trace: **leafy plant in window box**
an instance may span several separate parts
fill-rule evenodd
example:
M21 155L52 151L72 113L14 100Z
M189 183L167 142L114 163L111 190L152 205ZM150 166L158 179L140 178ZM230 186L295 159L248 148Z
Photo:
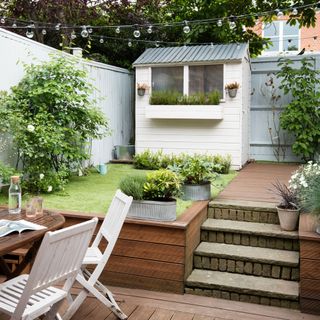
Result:
M149 86L147 84L143 83L137 83L137 91L139 96L144 96L145 92L145 91L149 89Z
M237 90L239 89L240 85L238 82L233 82L225 85L225 89L226 89L230 98L235 98L237 94Z
M120 183L120 188L124 193L133 197L133 202L128 213L128 217L143 219L167 221L172 221L176 219L176 200L173 198L180 195L180 190L181 182L179 178L175 173L165 169L161 169L156 171L148 173L146 176L142 175L134 175L125 177Z

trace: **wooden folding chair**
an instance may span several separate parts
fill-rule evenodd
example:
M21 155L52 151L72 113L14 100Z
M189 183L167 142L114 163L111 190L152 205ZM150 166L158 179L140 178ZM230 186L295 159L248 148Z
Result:
M41 315L46 314L45 319L53 319L56 317L60 318L57 312L64 298L66 298L72 286L79 271L98 219L95 218L89 221L60 230L53 232L47 232L40 247L33 266L30 275L22 275L5 282L0 285L0 311L12 317L11 320L29 320L37 318ZM64 282L63 289L55 288L52 284Z
M82 268L76 279L81 284L83 289L73 301L70 295L69 296L70 305L65 314L62 316L63 320L69 320L74 314L85 300L89 293L93 295L110 309L119 319L126 319L127 317L121 310L110 291L100 282L98 280L107 263L116 242L129 209L132 202L132 197L127 196L119 190L117 190L105 218L97 235L91 247L88 249L84 259ZM104 252L102 253L98 246L104 237L108 243ZM96 266L92 273L86 268L86 265L96 265Z

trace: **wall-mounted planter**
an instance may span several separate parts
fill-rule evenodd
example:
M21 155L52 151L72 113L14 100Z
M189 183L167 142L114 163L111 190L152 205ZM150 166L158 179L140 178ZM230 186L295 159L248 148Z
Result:
M157 119L223 119L223 107L220 105L147 105L145 109L145 114L146 118Z
M145 94L145 89L141 88L137 89L137 92L139 96L144 96Z
M239 89L234 88L236 89L228 89L228 94L230 98L235 98L237 94L237 90Z

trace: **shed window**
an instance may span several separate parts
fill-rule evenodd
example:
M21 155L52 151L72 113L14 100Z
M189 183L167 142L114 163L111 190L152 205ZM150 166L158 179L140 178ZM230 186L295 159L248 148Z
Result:
M214 90L218 90L223 97L223 88L224 84L223 73L223 65L206 65L202 66L189 66L189 94L192 94L200 92L203 93L208 93Z
M183 67L154 67L156 68L152 68L152 89L155 91L177 91L181 93L183 93Z

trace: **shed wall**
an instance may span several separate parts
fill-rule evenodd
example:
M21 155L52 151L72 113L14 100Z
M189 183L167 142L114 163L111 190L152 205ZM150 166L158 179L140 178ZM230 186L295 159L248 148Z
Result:
M83 66L89 71L89 79L97 89L94 91L93 98L98 98L97 103L109 120L112 131L112 135L99 141L93 141L92 148L92 162L97 165L100 161L107 162L112 159L112 152L114 145L128 144L133 135L134 131L133 126L134 122L134 89L134 79L133 74L125 69L91 61L83 61ZM21 62L28 63L38 63L49 60L50 55L61 52L54 49L2 29L0 29L0 90L8 90L19 82L23 76L24 70ZM0 159L10 162L10 158L7 152L0 152Z
M232 99L226 96L225 102L220 103L224 109L224 116L222 120L209 120L149 119L145 117L145 110L149 105L150 90L142 97L136 95L136 152L141 152L147 149L154 151L161 149L166 153L178 154L183 152L188 153L204 153L225 155L230 154L232 157L232 167L239 168L243 165L242 158L244 157L241 152L241 143L244 138L241 134L242 106L243 96L240 88L236 97ZM242 67L241 63L225 64L225 83L237 81L242 84L243 78ZM151 67L136 67L136 83L146 83L151 86Z

